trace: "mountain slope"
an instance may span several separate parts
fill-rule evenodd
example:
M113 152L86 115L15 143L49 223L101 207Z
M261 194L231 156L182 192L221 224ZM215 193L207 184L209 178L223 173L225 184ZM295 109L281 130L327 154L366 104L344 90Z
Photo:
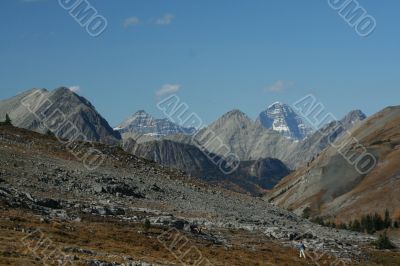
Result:
M153 117L142 109L128 118L118 125L116 129L125 137L123 138L128 138L136 134L142 134L150 137L159 138L180 133L184 134L188 134L192 133L196 129L192 128L186 128L178 125L165 118L166 119L157 119Z
M345 132L349 130L360 122L366 119L366 115L362 111L358 110L355 110L350 112L344 117L341 120L332 122L324 126L319 130L318 130L307 138L299 143L294 151L291 152L289 156L288 161L290 161L290 165L295 169L305 165L316 157L331 143L335 141L345 134Z
M221 186L234 191L256 195L263 193L265 189L269 189L276 185L282 178L290 173L288 168L280 161L276 159L260 159L256 161L244 161L240 163L236 171L228 175L225 174L220 170L218 162L223 161L223 159L215 154L205 153L196 146L168 140L153 141L142 143L136 143L134 140L130 139L124 142L124 149L129 152L137 156L152 160L163 165L182 170L191 175L209 183Z
M120 135L111 128L106 120L97 112L95 108L89 101L66 88L62 87L52 91L48 91L44 89L33 89L6 100L0 101L0 120L8 113L12 120L15 126L24 128L42 133L45 133L49 129L59 136L70 138L76 138L81 140L94 141L110 144L117 144L120 139Z
M333 257L328 262L341 258L357 259L367 257L361 248L371 241L371 237L361 234L321 227L257 198L232 192L199 182L184 175L179 171L175 171L129 154L118 148L96 143L80 143L80 152L87 153L93 146L106 156L103 164L93 171L82 167L82 161L71 155L69 150L55 138L23 129L0 125L0 222L0 236L0 251L0 261L6 264L35 265L44 263L20 248L23 243L32 247L43 242L43 236L50 238L51 251L58 249L71 258L71 262L84 265L115 264L144 265L135 260L146 261L153 265L193 264L193 256L184 261L176 259L165 247L176 247L176 238L183 239L183 252L192 251L194 244L210 261L200 265L249 265L278 264L299 265L306 262L299 260L295 247L286 247L294 239L303 238L313 259L322 263L327 260L320 260L322 253ZM193 223L207 227L201 235L192 233L189 225ZM147 219L151 222L151 229L145 233L143 225ZM40 254L47 254L49 245L41 245ZM60 255L52 253L52 258L60 259ZM268 243L277 245L272 251ZM293 258L289 261L285 259L288 255ZM46 263L53 263L46 258Z
M326 217L333 217L340 221L358 218L362 214L377 212L382 214L387 207L391 214L400 211L400 195L398 191L400 184L400 127L400 106L387 108L358 124L350 130L351 134L346 134L334 143L335 147L340 147L341 152L356 162L356 158L362 158L363 150L356 140L365 147L367 151L375 156L377 163L373 170L364 174L356 170L355 166L349 163L333 146L329 146L309 165L284 178L273 190L268 196L269 200L280 206L292 209L299 213L307 206L311 207L314 216L320 215ZM362 163L354 165L362 166Z
M306 138L312 132L312 128L309 127L303 120L289 105L276 102L269 106L265 111L261 112L257 119L258 122L264 127L278 132L284 136L290 138L297 140L301 140Z
M277 132L264 128L258 123L252 120L245 114L238 110L232 110L196 134L194 138L198 143L211 152L221 155L225 155L227 151L237 156L241 161L252 160L256 160L262 158L276 158L285 162L289 153L295 148L297 144L290 140L282 136Z
M155 141L151 141L139 144L136 143L131 139L124 142L124 149L130 153L156 162L168 166L183 170L189 174L203 179L207 179L207 177L218 177L222 175L217 166L209 160L205 154L199 149L194 146L190 145L167 140Z

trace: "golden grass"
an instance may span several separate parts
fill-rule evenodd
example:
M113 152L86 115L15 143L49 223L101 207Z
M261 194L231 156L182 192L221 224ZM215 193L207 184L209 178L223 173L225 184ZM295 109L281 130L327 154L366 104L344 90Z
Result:
M69 255L74 255L80 259L75 261L77 265L83 265L84 260L97 259L109 262L124 262L124 256L129 256L137 260L168 265L180 265L174 254L167 249L170 245L171 239L161 242L156 238L165 232L168 228L152 227L146 234L141 224L126 223L111 219L90 216L82 217L82 222L69 222L51 221L47 223L41 223L39 217L22 210L0 210L1 215L0 222L0 265L39 265L43 263L26 250L21 240L28 235L27 230L40 230L58 250L63 250L68 247L77 247L96 252L96 255L65 252ZM229 231L231 248L226 248L221 245L217 245L185 232L179 231L180 234L189 240L188 247L192 246L196 248L214 265L309 265L311 260L300 260L295 249L283 246L278 243L271 241L257 235L243 231ZM172 250L179 256L179 249Z

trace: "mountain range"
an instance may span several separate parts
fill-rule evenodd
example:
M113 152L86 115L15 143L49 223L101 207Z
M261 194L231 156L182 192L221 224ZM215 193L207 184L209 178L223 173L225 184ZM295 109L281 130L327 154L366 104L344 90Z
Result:
M79 140L98 142L115 146L120 145L129 153L154 161L165 166L178 169L199 180L242 193L248 193L254 196L264 194L264 199L273 203L301 214L305 208L310 208L313 217L320 216L338 220L342 217L351 218L367 212L380 211L386 205L392 213L399 212L398 206L400 202L396 188L399 184L400 170L398 166L400 146L400 107L390 107L368 118L361 110L354 110L338 121L334 121L314 131L287 105L280 103L271 104L255 121L239 110L229 111L208 126L199 130L179 126L166 119L157 119L143 111L139 111L123 122L114 130L89 101L66 88L62 87L51 91L43 89L32 89L0 102L0 121L8 114L15 126L47 134L49 129L62 138L68 138L71 125L81 133ZM371 172L361 173L339 153L337 147L351 142L346 152L355 155L364 150L374 155L378 163ZM237 157L237 167L231 173L224 173L219 165L227 164L231 155ZM352 143L356 139L361 143Z
M52 91L41 89L32 89L7 100L0 101L0 117L9 114L13 121L14 125L43 133L47 131L37 114L43 112L51 114L45 122L49 124L57 124L62 118L70 122L85 136L86 140L118 145L122 142L125 149L133 154L152 160L164 165L182 170L193 176L211 183L219 184L237 191L258 195L275 186L290 170L300 168L308 163L329 145L327 139L321 136L333 126L329 124L315 133L290 106L278 102L271 105L254 120L239 110L229 111L208 126L199 130L180 126L166 119L156 119L142 109L124 120L113 130L106 121L89 101L66 88L63 87ZM360 110L351 112L341 120L343 132L338 132L330 140L340 138L344 131L351 128L366 117ZM225 175L215 162L225 163L230 154L236 156L239 165L235 172ZM54 133L64 137L68 132L68 128L60 127ZM29 110L29 106L33 106L38 110ZM268 169L277 169L272 172Z

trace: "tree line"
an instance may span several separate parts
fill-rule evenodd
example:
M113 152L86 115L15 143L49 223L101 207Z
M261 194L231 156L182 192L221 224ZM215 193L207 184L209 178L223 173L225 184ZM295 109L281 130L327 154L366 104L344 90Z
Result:
M390 214L387 208L383 217L378 213L362 215L360 219L356 219L352 220L348 223L341 223L337 224L332 221L324 221L323 218L319 217L312 219L312 222L325 226L340 229L349 230L353 231L366 233L370 234L374 234L375 232L390 228L400 228L400 221L394 220L394 221L390 218Z

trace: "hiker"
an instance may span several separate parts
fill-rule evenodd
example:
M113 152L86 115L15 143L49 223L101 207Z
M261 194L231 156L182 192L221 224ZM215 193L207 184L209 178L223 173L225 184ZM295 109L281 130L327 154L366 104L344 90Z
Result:
M303 242L304 241L300 241L299 249L300 251L300 257L301 259L303 255L304 258L306 258L305 254L305 250L306 248Z

